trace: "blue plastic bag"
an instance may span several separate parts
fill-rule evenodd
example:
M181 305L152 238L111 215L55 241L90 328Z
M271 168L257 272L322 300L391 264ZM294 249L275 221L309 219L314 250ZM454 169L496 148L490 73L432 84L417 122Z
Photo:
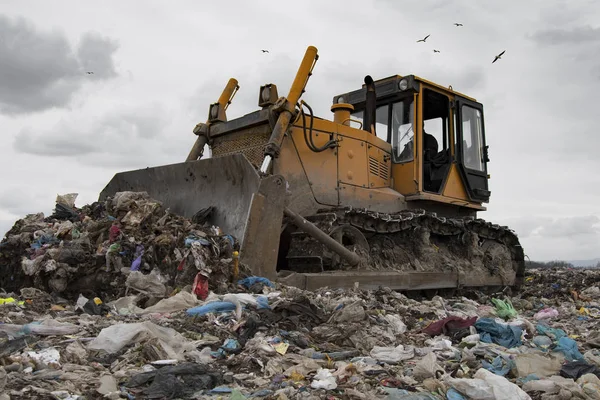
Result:
M268 279L263 277L252 276L240 280L238 281L238 285L242 285L248 289L249 288L258 283L262 283L263 285L271 287L275 287L273 283Z
M480 340L485 343L494 343L509 348L520 346L521 344L522 329L518 326L504 325L499 324L490 318L481 318L475 323L475 327L480 335Z
M212 302L204 305L191 308L186 311L187 314L192 316L201 315L205 315L211 313L223 312L227 312L232 311L236 309L236 304L229 302L215 301L217 302Z

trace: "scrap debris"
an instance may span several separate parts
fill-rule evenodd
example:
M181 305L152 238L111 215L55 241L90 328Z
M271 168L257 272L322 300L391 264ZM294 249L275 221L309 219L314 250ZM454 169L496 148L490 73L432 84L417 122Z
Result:
M312 293L247 274L233 262L238 242L215 227L173 215L143 193L123 192L106 201L76 209L73 195L59 197L53 216L30 215L17 222L0 245L0 395L0 399L353 399L600 399L600 270L584 269L529 270L520 292L488 294L472 290L450 297L412 298L384 287L375 290L323 288Z

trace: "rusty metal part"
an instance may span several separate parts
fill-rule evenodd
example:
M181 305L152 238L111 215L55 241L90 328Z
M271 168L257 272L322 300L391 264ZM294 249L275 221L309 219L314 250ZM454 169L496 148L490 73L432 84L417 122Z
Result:
M260 170L263 174L268 172L272 159L277 158L279 154L281 143L293 117L295 107L304 91L309 78L312 74L312 71L318 58L317 48L313 46L309 46L306 51L304 57L298 70L287 97L284 102L285 106L278 104L274 105L282 110L280 113L268 143L266 144L264 152L265 158Z
M204 148L208 141L208 129L210 124L207 121L207 124L198 124L194 129L194 133L197 137L195 142L186 159L186 161L195 161L202 157ZM235 78L230 78L217 103L219 112L218 119L222 121L227 121L226 114L225 112L239 88L238 82ZM211 120L210 114L208 120ZM209 109L209 115L210 113L210 107Z
M236 154L227 157L207 159L117 173L102 191L98 200L102 201L118 192L125 191L145 191L153 198L159 201L173 213L190 218L200 210L213 206L215 208L208 222L219 227L225 232L232 235L242 242L244 238L248 213L254 195L259 189L260 177L244 155Z
M277 274L276 270L285 201L285 181L282 176L274 175L262 178L257 192L253 196L247 215L245 231L240 249L240 262L249 267L253 274L274 280Z
M188 161L195 161L202 157L203 156L204 148L208 141L207 137L203 135L198 135L195 142L186 159L186 163Z
M265 124L245 129L239 132L234 132L227 135L216 136L212 138L211 151L214 158L227 156L240 153L244 154L253 165L257 168L260 166L263 160L263 149L268 140L271 131L268 124Z
M357 254L347 249L340 243L313 224L298 214L287 208L284 209L284 214L291 219L298 228L308 234L331 250L338 254L352 266L358 265L361 261L361 257Z

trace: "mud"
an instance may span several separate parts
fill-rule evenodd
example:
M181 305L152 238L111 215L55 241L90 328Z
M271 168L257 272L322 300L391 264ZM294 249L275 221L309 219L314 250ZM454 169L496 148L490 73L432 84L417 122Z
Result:
M345 210L336 212L328 212L306 218L326 232L344 231L348 234L341 234L341 242L348 248L359 253L368 254L367 261L359 268L371 271L434 272L458 272L471 275L479 275L484 283L486 276L500 276L505 285L513 284L518 274L522 274L524 263L523 255L516 236L507 229L494 226L481 220L439 218L425 212L413 214L405 212L400 215L385 215ZM289 265L290 269L299 272L315 272L341 269L346 270L356 269L341 262L335 254L310 237L300 232L293 233L288 255L296 264ZM298 260L306 260L300 264Z

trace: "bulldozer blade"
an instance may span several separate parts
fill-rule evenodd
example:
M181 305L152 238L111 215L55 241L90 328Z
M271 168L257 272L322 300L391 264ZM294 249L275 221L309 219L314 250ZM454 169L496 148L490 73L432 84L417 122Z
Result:
M118 192L127 191L145 191L153 198L163 203L172 213L191 218L199 211L212 206L214 210L208 220L212 224L219 227L226 233L234 236L243 244L249 210L254 196L259 190L260 178L255 169L242 153L228 156L180 163L136 170L117 173L100 194L100 202Z
M207 221L221 228L224 233L234 235L240 242L240 262L251 270L253 274L274 280L277 274L276 269L282 222L285 204L286 187L284 177L276 175L261 178L252 165L242 153L227 156L117 173L100 194L101 201L121 191L144 191L170 209L171 212L190 218L199 211L211 207L215 208Z

